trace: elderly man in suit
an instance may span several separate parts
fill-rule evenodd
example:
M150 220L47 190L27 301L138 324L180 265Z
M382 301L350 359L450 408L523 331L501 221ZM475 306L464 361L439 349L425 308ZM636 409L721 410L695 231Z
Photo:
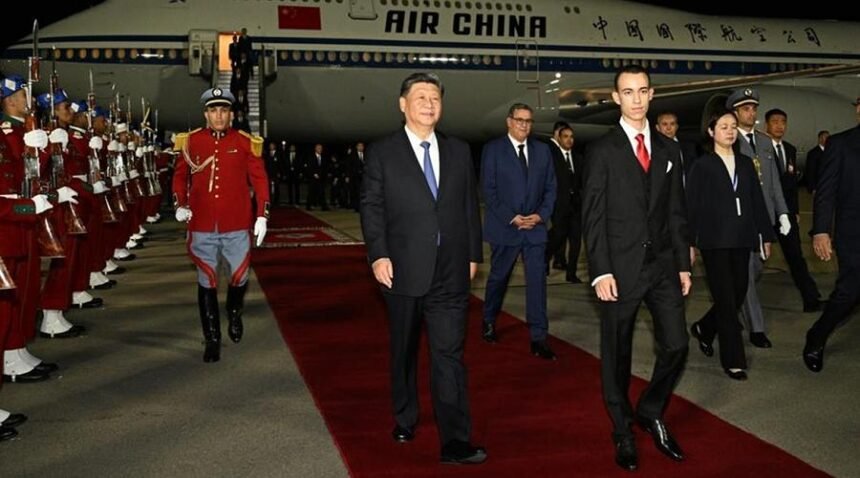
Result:
M548 145L529 137L533 121L533 111L527 104L517 103L510 107L506 121L508 134L486 143L482 153L482 184L486 209L484 227L485 240L490 244L492 253L490 272L487 280L482 328L482 338L491 343L498 341L495 324L515 261L521 254L525 265L526 281L526 321L529 327L532 354L546 360L555 360L556 356L547 344L548 322L546 310L546 270L545 255L548 236L546 222L552 214L556 196L556 178L551 154Z
M388 308L390 335L392 404L395 424L392 436L399 443L413 440L418 418L417 357L422 318L426 327L431 358L431 394L441 446L441 463L478 464L487 458L486 450L470 445L471 424L467 394L463 349L468 309L470 282L483 258L476 184L469 149L466 143L435 131L442 112L443 87L436 74L416 73L406 78L401 85L399 104L405 120L405 126L371 145L367 151L361 198L361 224L374 276L380 285Z
M835 287L821 317L808 331L803 354L804 363L812 372L820 372L823 367L823 357L825 344L837 325L845 320L860 300L860 223L857 219L857 212L860 208L860 124L829 138L822 162L813 207L813 250L821 260L829 261L836 249L839 271ZM860 97L857 98L853 105L860 123ZM831 244L831 230L835 220L835 232Z
M600 303L601 321L601 374L604 400L612 422L617 464L624 469L633 471L639 466L632 425L634 420L650 433L658 450L676 461L684 460L683 452L669 431L662 417L686 360L688 348L684 310L684 299L691 287L690 247L681 169L677 164L680 153L677 144L650 128L646 116L653 93L648 72L638 65L627 65L616 74L612 96L621 109L620 125L590 145L586 154L583 200L583 227L592 283ZM643 299L653 317L657 356L651 381L634 409L629 400L633 330L638 309Z
M781 235L787 235L792 227L788 217L788 209L783 194L776 159L776 154L771 139L765 134L755 129L759 100L759 93L755 89L746 88L736 90L730 94L725 105L727 109L734 110L738 119L738 138L734 145L735 152L752 158L760 178L763 193L769 216ZM763 269L763 260L757 252L751 252L750 259L749 282L746 296L741 311L742 315L750 326L750 342L755 346L761 348L770 348L772 345L765 333L764 319L755 284L760 277Z

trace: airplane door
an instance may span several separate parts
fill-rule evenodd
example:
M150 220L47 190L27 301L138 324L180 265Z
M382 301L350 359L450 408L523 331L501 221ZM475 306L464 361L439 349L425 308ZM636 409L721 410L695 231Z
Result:
M519 83L539 83L539 55L537 41L528 39L518 39L516 42L516 56L517 60L516 75L516 81Z
M371 20L375 20L377 17L374 7L374 0L350 0L349 5L350 9L349 16L352 19Z
M218 32L213 30L189 30L189 45L188 66L190 75L201 75L209 78L218 67L214 62L217 57L217 48Z

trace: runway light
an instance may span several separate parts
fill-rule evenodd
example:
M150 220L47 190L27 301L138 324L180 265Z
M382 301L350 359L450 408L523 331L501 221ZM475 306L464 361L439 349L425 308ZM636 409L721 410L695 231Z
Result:
M561 78L562 74L560 72L556 72L555 74L555 78L557 79Z

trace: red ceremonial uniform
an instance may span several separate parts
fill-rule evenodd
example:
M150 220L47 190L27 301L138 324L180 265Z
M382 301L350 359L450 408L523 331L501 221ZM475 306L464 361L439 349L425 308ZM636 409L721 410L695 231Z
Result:
M181 155L176 159L173 186L175 206L189 208L193 213L188 227L191 232L227 232L250 229L252 222L252 213L249 186L253 188L258 216L268 217L269 202L268 181L263 161L260 155L262 151L262 139L229 128L224 134L205 128L177 138L177 146Z

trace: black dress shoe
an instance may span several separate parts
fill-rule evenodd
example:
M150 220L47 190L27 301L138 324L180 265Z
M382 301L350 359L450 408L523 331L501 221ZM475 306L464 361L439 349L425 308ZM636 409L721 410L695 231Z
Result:
M35 368L27 373L15 375L11 375L3 374L3 381L9 383L30 383L43 381L48 379L51 376L47 373L38 372Z
M103 306L103 300L100 298L94 298L87 302L80 304L72 304L73 307L82 308L84 309L99 308Z
M91 284L88 288L91 290L104 290L111 289L117 285L117 281L113 279L109 279L107 282L98 285L92 286Z
M78 337L86 332L86 327L78 325L74 325L66 331L59 333L51 333L39 332L40 337L45 338L74 338Z
M806 341L803 351L803 360L807 368L811 371L816 373L821 371L823 367L823 363L824 345L815 345L811 339L810 341L810 335L808 331Z
M701 338L702 336L700 326L698 321L691 326L691 334L698 342L699 348L704 355L708 357L712 357L714 353L713 346L705 341Z
M10 440L10 439L14 438L18 435L17 431L13 428L2 426L0 426L0 441Z
M487 458L486 450L481 447L476 447L467 442L456 440L452 440L443 446L441 451L440 462L444 464L479 464L484 462Z
M123 258L120 258L114 257L113 260L118 261L123 261L123 262L127 261L131 261L135 259L137 254L131 253L129 255Z
M397 442L402 443L411 442L414 438L414 427L403 427L396 424L392 432L392 438Z
M752 345L759 348L771 348L772 344L764 332L752 332L749 337Z
M12 414L0 423L0 427L7 428L14 428L22 424L27 421L28 418L25 414L16 413Z
M635 471L638 467L638 457L634 438L631 436L617 441L615 445L616 449L616 454L615 461L618 466L627 471Z
M552 264L552 268L558 270L566 270L568 265L564 262L558 261L554 261Z
M57 371L60 367L55 363L51 363L41 362L35 366L35 370L36 370L42 373L51 373Z
M494 343L498 342L498 340L495 329L494 324L482 320L482 330L481 335L483 340L488 343Z
M584 282L580 279L575 275L566 275L566 281L573 284L581 284Z
M555 354L544 340L539 341L532 341L530 347L532 355L539 357L546 360L555 360L558 358Z
M642 417L637 417L637 421L641 427L651 435L655 445L658 450L665 455L676 461L684 461L684 454L675 440L670 433L664 422L660 419L649 419Z
M727 369L724 370L728 377L732 378L732 379L740 381L744 381L748 379L747 373L743 370L734 371Z
M105 272L106 275L119 275L124 273L128 270L124 267L117 267L117 268L109 272Z

